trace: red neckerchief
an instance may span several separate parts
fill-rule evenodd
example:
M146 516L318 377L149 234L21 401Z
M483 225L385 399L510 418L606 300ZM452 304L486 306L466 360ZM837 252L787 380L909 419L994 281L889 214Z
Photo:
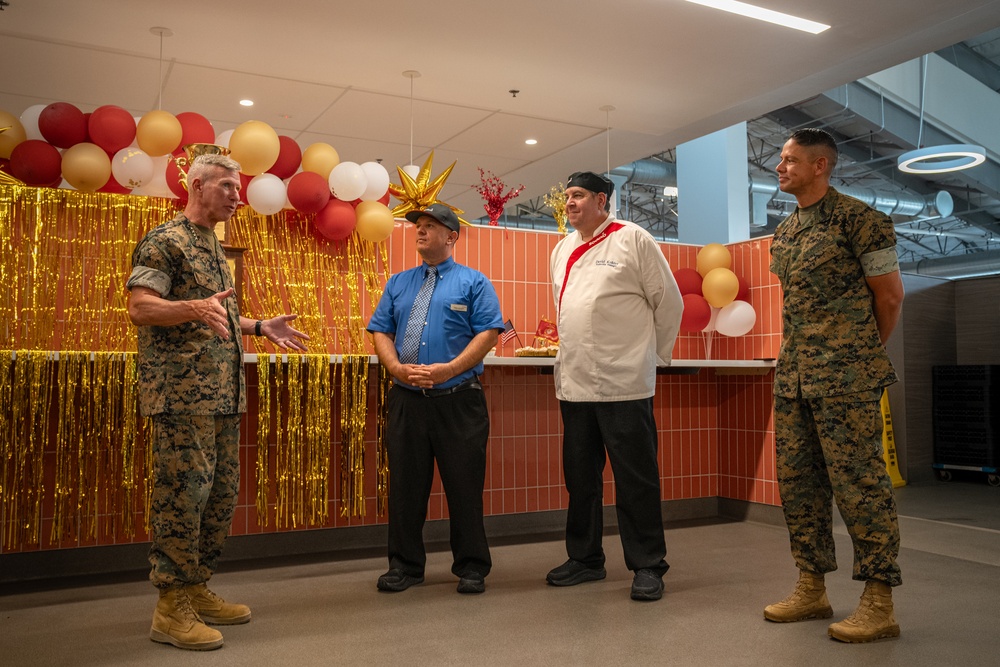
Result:
M611 222L602 233L576 248L571 254L568 260L559 298L559 308L561 311L561 304L564 291L568 282L570 271L576 262L581 257L590 249L605 240L612 233L624 227L624 225L618 222Z

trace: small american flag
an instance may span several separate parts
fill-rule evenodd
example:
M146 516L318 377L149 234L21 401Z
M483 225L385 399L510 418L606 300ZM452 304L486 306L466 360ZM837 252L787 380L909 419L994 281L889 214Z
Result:
M504 345L517 335L517 333L511 319L508 319L504 324L504 331L500 334L499 339L502 345Z

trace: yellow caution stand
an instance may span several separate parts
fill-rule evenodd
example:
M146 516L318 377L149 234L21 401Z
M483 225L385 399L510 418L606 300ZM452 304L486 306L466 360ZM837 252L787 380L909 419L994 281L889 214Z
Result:
M899 470L888 397L888 392L884 388L881 399L881 411L883 419L883 432L882 436L883 452L883 457L894 488L905 486L906 482L902 478Z

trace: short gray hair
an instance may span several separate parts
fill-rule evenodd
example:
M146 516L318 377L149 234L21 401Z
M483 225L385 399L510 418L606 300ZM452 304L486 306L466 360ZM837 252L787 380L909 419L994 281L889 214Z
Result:
M199 178L204 181L211 167L218 167L231 172L240 172L241 166L239 163L228 156L219 154L203 154L194 159L188 171L188 178L189 182L195 178Z

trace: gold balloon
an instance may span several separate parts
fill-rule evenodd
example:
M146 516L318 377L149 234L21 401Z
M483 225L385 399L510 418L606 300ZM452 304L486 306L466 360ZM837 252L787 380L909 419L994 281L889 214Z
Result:
M420 169L416 179L410 177L401 167L396 167L402 182L400 186L390 183L388 191L401 202L391 210L394 217L405 217L406 213L416 210L422 210L432 204L439 203L447 206L454 211L461 224L470 225L460 216L464 211L442 201L437 198L456 162L452 163L445 171L433 179L430 177L434 155L433 150Z
M12 151L18 144L26 140L26 133L18 117L15 116L5 111L0 110L0 158L9 159Z
M264 122L251 120L243 123L235 129L229 141L230 157L240 163L242 173L252 176L264 173L274 165L280 153L280 140L274 129Z
M160 110L154 110L144 114L137 124L136 133L136 140L139 147L151 157L157 157L169 154L178 148L183 136L183 129L179 120L171 113Z
M328 181L330 173L340 162L339 154L331 145L320 142L311 145L303 151L301 163L302 170L317 173Z
M377 201L361 201L356 208L357 221L356 231L364 239L376 243L386 240L391 234L395 225L394 216L387 206Z
M63 178L77 190L85 192L93 192L102 187L107 183L111 175L111 162L106 152L97 145L90 143L79 143L66 150L62 157L61 167Z
M696 265L697 271L704 279L711 270L718 268L730 269L731 265L731 255L728 249L724 246L718 243L710 243L701 248L697 254Z
M704 277L702 285L702 292L705 299L712 306L719 308L726 306L734 300L739 290L739 279L730 269L721 267L710 270Z

